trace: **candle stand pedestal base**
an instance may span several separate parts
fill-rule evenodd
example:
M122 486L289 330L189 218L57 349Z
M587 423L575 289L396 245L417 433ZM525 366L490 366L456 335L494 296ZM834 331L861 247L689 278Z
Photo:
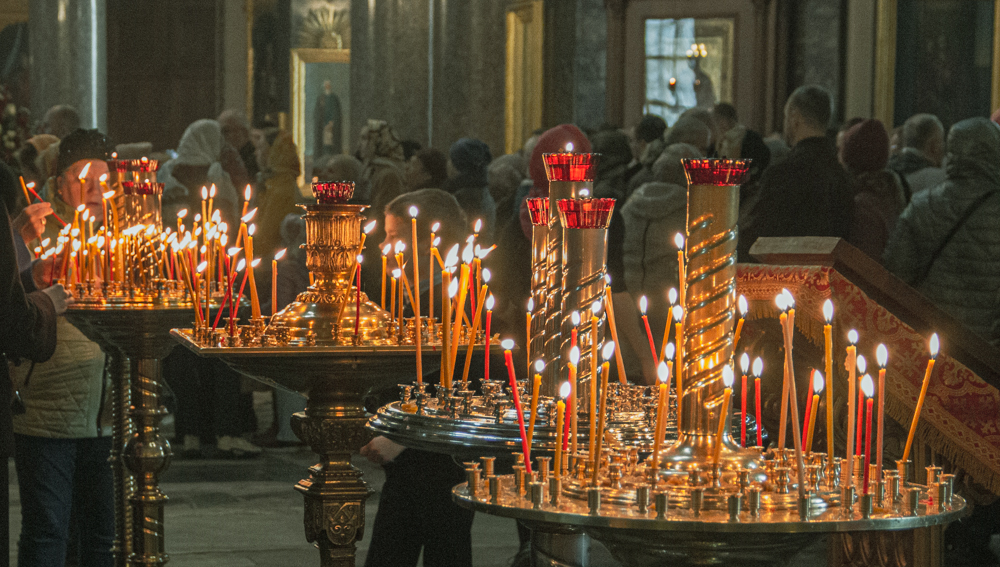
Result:
M114 548L116 567L162 565L168 562L164 539L164 507L167 497L160 491L158 477L169 465L171 454L169 442L160 435L159 423L166 410L160 404L161 383L160 373L161 361L176 346L169 338L170 329L190 322L192 314L191 308L82 305L70 309L65 316L90 339L97 343L108 356L107 364L112 379L113 421L113 444L110 458L114 477L116 497L116 540Z

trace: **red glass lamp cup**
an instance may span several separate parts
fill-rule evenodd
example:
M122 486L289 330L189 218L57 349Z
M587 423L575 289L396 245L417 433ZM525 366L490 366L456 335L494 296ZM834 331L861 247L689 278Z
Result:
M530 219L533 225L538 226L547 226L549 222L549 200L546 198L528 198L526 201Z
M683 159L682 161L689 185L696 185L729 186L743 184L748 177L751 163L750 159L731 160L727 159L709 158L705 159Z
M594 153L551 153L542 155L548 181L587 182L591 182L595 179L596 169L601 154Z
M591 199L562 199L557 202L562 225L567 228L578 229L598 228L603 229L608 228L615 203L615 199L609 198L595 198Z
M352 198L355 187L355 182L321 182L312 184L313 193L317 200L318 204L324 205L339 204L344 203Z

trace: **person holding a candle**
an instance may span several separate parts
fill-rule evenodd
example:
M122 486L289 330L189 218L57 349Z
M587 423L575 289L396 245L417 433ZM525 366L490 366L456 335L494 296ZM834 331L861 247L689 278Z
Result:
M465 479L464 471L449 456L405 447L379 435L361 449L361 455L384 467L386 478L380 497L378 512L372 524L371 541L365 565L369 567L402 567L415 566L422 549L424 565L471 566L471 528L473 513L454 504L450 497L451 487ZM435 301L435 314L429 312L429 277L435 278L435 290L442 291L440 270L431 268L429 239L432 224L441 223L436 236L442 239L438 247L444 251L464 242L466 226L465 215L454 197L439 189L422 189L394 198L384 209L386 238L382 245L405 241L404 264L408 273L412 275L411 217L408 210L414 205L420 211L416 219L418 240L416 257L419 262L421 315L440 317L441 301ZM386 403L399 399L394 387L370 396L366 404L372 412ZM435 357L424 357L424 383L438 383L439 367ZM413 316L405 292L401 300L407 303L403 314ZM483 368L481 360L472 368Z

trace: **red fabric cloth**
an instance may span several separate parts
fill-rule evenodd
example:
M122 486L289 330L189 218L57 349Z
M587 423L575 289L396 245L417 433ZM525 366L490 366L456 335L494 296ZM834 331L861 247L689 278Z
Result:
M878 119L868 119L850 128L845 134L841 154L841 161L854 173L877 171L884 169L888 163L889 153L889 138L885 127Z
M567 143L573 143L573 152L587 153L591 151L591 143L584 133L578 128L571 124L563 124L548 130L541 135L531 155L529 165L529 173L534 185L528 195L529 198L542 197L548 197L548 182L542 157L543 154L565 151ZM531 236L531 223L526 204L523 200L520 206L520 218L522 229L526 237L530 240Z
M886 377L886 415L909 429L929 357L928 342L930 334L919 333L898 319L832 268L815 266L739 265L738 270L738 293L745 295L752 305L748 320L778 316L773 298L785 287L796 299L796 327L817 346L822 345L822 302L831 297L836 308L833 326L834 350L834 396L841 397L847 388L847 374L844 368L847 330L857 329L860 336L857 352L873 362L877 344L884 343L890 354ZM918 426L917 437L994 492L1000 491L1000 392L959 362L947 355L947 337L941 337L944 347L937 358ZM817 360L811 365L821 369L823 361ZM841 421L836 427L847 427ZM869 373L874 373L870 362Z

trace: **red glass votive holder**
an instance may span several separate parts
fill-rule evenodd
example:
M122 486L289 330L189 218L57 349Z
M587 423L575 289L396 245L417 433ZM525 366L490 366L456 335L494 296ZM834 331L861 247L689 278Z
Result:
M615 198L593 198L591 199L560 199L557 203L562 224L565 228L578 229L591 229L595 228L604 229L608 228L615 203Z
M749 175L751 160L747 159L734 160L726 159L710 158L706 159L683 159L682 162L689 185L696 185L729 186L743 184Z
M594 180L600 155L595 153L552 153L542 155L548 181L590 182Z
M533 225L538 226L547 226L549 222L549 200L546 198L528 198L526 201L530 219Z
M159 160L152 160L145 158L129 160L129 170L135 172L155 172L158 170Z
M141 182L125 181L121 183L124 195L162 195L164 184L155 182Z
M321 182L312 184L312 190L318 204L327 205L344 203L352 198L355 187L355 182Z

